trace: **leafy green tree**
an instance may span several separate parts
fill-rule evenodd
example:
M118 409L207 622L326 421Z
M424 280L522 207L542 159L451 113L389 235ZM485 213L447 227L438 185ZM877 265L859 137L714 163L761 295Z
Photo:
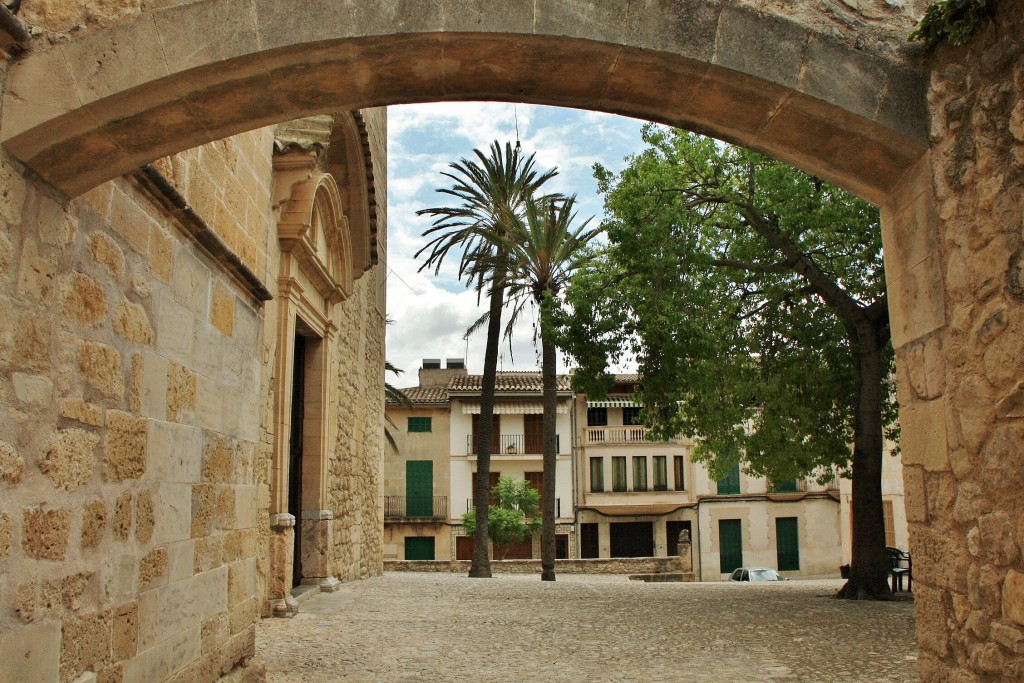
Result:
M528 482L503 475L493 489L498 505L490 508L486 533L494 544L496 558L503 561L509 545L523 542L531 537L542 524L538 518L538 492L531 487ZM462 522L468 533L474 536L474 542L478 527L476 510L469 510L462 517Z
M450 252L461 253L457 276L475 288L479 296L488 289L489 299L488 313L480 319L488 324L482 382L481 405L476 444L478 478L474 493L476 517L482 522L475 535L475 548L469 577L491 577L490 562L487 550L488 503L487 484L489 480L494 399L498 356L507 272L507 260L490 236L502 237L516 220L526 198L557 173L554 169L540 174L535 168L534 154L524 158L506 142L504 151L496 140L491 144L489 155L474 149L475 160L465 159L450 164L451 171L441 174L452 182L452 186L436 190L454 199L454 205L422 209L416 214L434 217L433 225L422 234L431 239L415 256L426 255L420 270L433 268L436 275Z
M557 356L555 315L561 306L561 294L575 272L591 260L594 253L588 246L601 231L586 228L589 218L576 226L575 197L549 196L526 199L524 214L503 237L496 237L496 252L507 254L510 267L508 298L512 306L508 332L529 301L540 310L540 332L542 356L543 514L542 547L542 580L555 581L555 480L557 456L556 422L557 414Z
M873 207L811 176L757 154L685 132L649 126L643 130L648 147L617 177L599 166L596 171L605 200L609 245L600 263L578 276L567 295L575 311L561 320L565 328L561 343L581 366L573 380L589 393L600 395L609 387L606 361L634 358L644 379L640 392L646 422L660 435L686 433L700 439L694 453L719 478L743 458L747 471L777 481L810 474L824 477L836 467L853 479L853 559L850 578L839 597L888 597L881 485L884 428L894 422L894 397L889 381L893 370L878 213Z

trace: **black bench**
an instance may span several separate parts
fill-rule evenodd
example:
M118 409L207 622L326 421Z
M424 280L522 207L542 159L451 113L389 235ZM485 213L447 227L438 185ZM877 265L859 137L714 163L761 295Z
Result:
M903 580L905 576L907 580L907 590L912 592L912 562L910 553L897 548L887 547L886 552L889 563L889 569L888 571L891 576L891 589L893 593L903 590Z

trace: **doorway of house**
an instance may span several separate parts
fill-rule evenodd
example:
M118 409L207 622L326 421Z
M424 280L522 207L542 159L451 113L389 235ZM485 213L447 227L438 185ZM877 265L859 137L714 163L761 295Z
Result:
M288 512L295 518L294 536L292 586L301 584L302 574L301 558L302 554L302 497L303 425L305 400L304 388L306 346L305 339L297 333L294 340L294 347L292 379L291 426L289 446L289 471Z

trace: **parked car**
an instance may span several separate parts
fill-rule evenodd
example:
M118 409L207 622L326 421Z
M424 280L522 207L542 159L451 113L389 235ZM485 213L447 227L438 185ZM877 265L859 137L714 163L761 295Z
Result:
M742 567L734 570L730 577L729 581L741 582L764 581L786 581L787 579L774 569L768 568L748 568Z

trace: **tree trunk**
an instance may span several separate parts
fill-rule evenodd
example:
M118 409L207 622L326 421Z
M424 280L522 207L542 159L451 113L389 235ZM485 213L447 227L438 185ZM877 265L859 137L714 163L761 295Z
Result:
M555 532L555 488L557 453L556 422L557 416L557 348L549 336L550 325L542 316L542 327L541 331L542 345L543 411L542 429L543 433L542 529L541 553L542 581L555 581L555 557L556 553Z
M881 336L872 325L869 332L865 323L859 327L857 350L859 389L856 407L852 469L852 523L852 560L849 579L837 594L836 598L851 599L890 599L892 595L887 581L888 571L888 559L886 551L881 483L883 451L882 398L883 369Z
M494 403L498 354L501 331L501 314L504 301L504 278L495 278L490 296L487 334L482 382L480 415L476 437L477 477L473 492L477 526L474 535L474 550L468 577L489 579L492 575L488 547L489 483Z

